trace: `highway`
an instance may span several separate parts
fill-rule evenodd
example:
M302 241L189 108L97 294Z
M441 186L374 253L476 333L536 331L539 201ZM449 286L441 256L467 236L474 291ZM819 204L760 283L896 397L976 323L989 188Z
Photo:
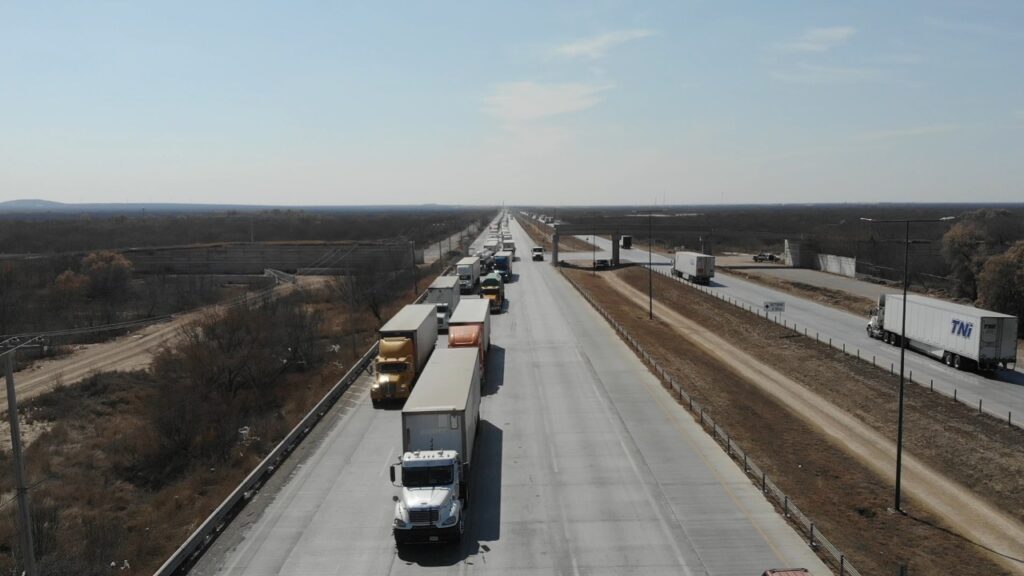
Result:
M874 357L877 365L899 371L899 349L867 336L865 329L867 319L827 306L741 279L718 270L708 289L750 306L762 308L765 301L785 301L785 312L778 315L803 331L806 327L811 338L818 332L826 342L831 337L836 345L846 344L848 350L861 350L861 356L869 361ZM980 398L983 409L1004 419L1012 411L1014 421L1024 421L1024 373L1020 370L999 370L997 378L990 378L974 373L957 371L932 358L909 350L906 355L907 374L912 370L914 382L928 386L933 382L935 389L952 396L955 388L958 399L976 407ZM622 249L619 259L645 264L649 261L647 251ZM665 274L670 274L671 259L654 253L652 259L655 271ZM598 258L610 258L611 241L598 236L593 243L605 251L596 253ZM590 261L591 253L560 254L562 260L580 258ZM591 236L578 236L582 240L591 242Z
M457 573L472 571L499 574L585 574L758 575L768 568L805 566L818 576L830 574L802 540L771 507L741 471L668 394L611 329L547 262L529 262L530 241L517 224L511 226L521 259L513 265L518 278L507 286L508 312L493 317L491 353L481 409L482 415L466 534L460 546L395 549L390 530L396 488L390 484L387 470L400 451L400 411L371 408L365 385L354 386L325 419L325 428L301 446L289 468L264 490L191 572L206 575L275 575Z

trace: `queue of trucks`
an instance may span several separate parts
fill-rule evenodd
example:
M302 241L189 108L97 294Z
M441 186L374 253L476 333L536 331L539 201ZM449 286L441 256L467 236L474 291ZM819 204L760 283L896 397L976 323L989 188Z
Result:
M474 445L479 422L480 399L490 342L490 317L494 298L460 298L456 291L461 278L441 276L431 284L424 299L427 303L406 305L381 328L377 356L374 362L374 381L371 387L371 400L375 407L387 400L404 400L401 423L402 451L397 463L391 466L391 480L402 489L395 499L393 533L397 545L415 542L458 542L465 531L464 511L468 501ZM440 304L448 307L444 320L448 331L448 348L435 349L441 321ZM495 280L502 282L496 274L483 278L485 296ZM500 294L503 300L504 288L500 283Z

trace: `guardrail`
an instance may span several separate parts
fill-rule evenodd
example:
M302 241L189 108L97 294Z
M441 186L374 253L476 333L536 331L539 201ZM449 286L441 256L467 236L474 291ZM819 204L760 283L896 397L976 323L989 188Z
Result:
M368 367L377 353L378 343L374 342L360 358L288 434L186 540L156 572L153 576L171 576L182 573L194 564L257 491L273 474L337 401ZM412 303L420 303L425 299L427 292L423 290ZM453 269L451 265L441 271L440 275L445 275Z
M675 394L681 405L688 409L705 431L711 434L712 438L724 448L730 457L743 467L744 473L758 486L768 501L779 508L786 519L800 530L811 548L828 563L832 563L841 576L861 576L844 554L819 531L814 524L766 474L729 435L726 431L707 414L704 407L692 397L668 371L629 334L625 328L597 303L587 291L570 277L562 273L564 277L583 297L619 334L626 343L635 350L642 360L652 368L652 372Z
M224 529L245 504L276 470L342 395L370 364L377 353L377 343L374 343L352 367L289 433L189 537L167 561L155 572L155 576L170 576L191 565Z
M807 338L811 337L809 328L804 326L802 332L796 322L788 321L779 315L763 311L761 307L742 299L733 298L704 286L673 275L664 269L652 268L655 272L689 286L711 296L766 319ZM977 410L979 414L984 414L999 420L1005 420L1008 426L1024 428L1024 423L1020 418L1014 422L1011 410L1003 414L984 407L983 399L979 396L976 403L966 400L955 385L945 382L949 389L944 389L941 385L937 387L934 379L930 379L926 382L920 379L914 380L913 370L908 370L907 380L929 389ZM873 366L884 368L884 362L878 363L876 355L863 351L857 346L816 330L814 334L815 340L847 355L866 362L870 359ZM890 362L890 374L895 375L895 362ZM646 263L642 267L647 268Z

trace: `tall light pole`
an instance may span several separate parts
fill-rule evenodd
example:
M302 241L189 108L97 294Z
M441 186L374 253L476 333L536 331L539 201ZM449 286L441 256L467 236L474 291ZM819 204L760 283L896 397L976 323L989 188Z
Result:
M906 332L906 320L907 298L909 279L909 248L910 242L909 233L910 223L932 223L952 220L956 217L950 216L937 219L900 219L880 220L862 217L859 219L871 223L903 223L905 227L905 243L904 266L903 293L900 343L900 374L898 400L898 419L896 465L894 499L894 511L903 513L901 506L901 480L904 410L904 391L905 351L907 347Z
M648 233L649 261L648 269L649 273L649 319L653 320L653 273L652 250L653 243L652 228L652 212L649 211L648 218L649 229Z

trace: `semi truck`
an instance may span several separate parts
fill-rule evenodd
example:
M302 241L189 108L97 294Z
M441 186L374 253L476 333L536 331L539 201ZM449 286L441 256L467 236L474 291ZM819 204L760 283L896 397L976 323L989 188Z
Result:
M460 298L459 278L455 276L438 276L427 289L424 303L433 303L436 307L437 328L440 333L448 330L448 319L457 306Z
M516 248L514 241L510 237L506 239L503 239L501 249L503 251L508 251L514 256Z
M390 468L391 482L396 485L396 467L401 471L401 494L395 497L393 533L397 545L416 542L460 542L465 528L465 511L469 498L472 460L479 422L481 368L477 351L464 348L438 350L426 368L419 384L402 409L402 455L399 462Z
M504 250L495 254L494 263L494 270L500 274L502 279L506 282L511 281L513 272L512 269L513 259L514 257L512 253Z
M490 304L490 309L492 313L497 313L501 311L505 300L504 283L500 274L495 272L492 272L481 279L481 294Z
M496 253L499 249L499 242L500 242L497 238L492 236L492 237L483 243L483 249L490 251L492 253Z
M479 281L480 273L480 258L471 256L465 257L459 260L456 265L456 269L460 282L460 289L461 293L472 293L475 289Z
M463 299L449 320L450 332L452 327L461 326L479 326L482 332L484 351L488 353L490 346L490 306L488 300L471 298L469 299Z
M714 256L693 252L675 252L673 260L673 268L672 272L674 276L680 277L695 283L707 285L714 275L715 261Z
M487 352L484 346L483 326L476 324L467 324L469 325L452 326L448 336L448 348L472 348L478 351L482 373L482 379L486 378L486 366Z
M408 398L420 374L423 370L435 347L437 338L436 308L434 304L412 304L404 307L380 329L378 354L374 363L375 380L371 387L371 400L374 406L378 406L382 401Z
M962 370L994 371L1000 365L1004 368L1014 368L1016 360L1018 319L1013 316L918 295L908 295L906 299L906 347L941 360L949 366ZM868 335L900 347L903 328L904 299L902 294L882 294L879 299L878 306L872 309L867 326Z

